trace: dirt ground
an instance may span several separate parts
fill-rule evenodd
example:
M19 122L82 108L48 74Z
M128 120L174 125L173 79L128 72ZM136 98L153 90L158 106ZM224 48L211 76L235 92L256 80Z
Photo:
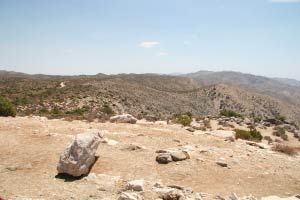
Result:
M56 199L117 199L126 182L131 180L144 179L146 183L144 195L145 199L156 199L157 195L151 188L157 181L167 185L178 185L191 188L197 192L208 193L203 199L212 199L217 195L226 196L233 192L240 196L245 196L251 194L257 198L274 195L281 196L289 196L300 193L300 155L292 157L279 153L247 145L244 141L231 142L214 136L208 135L201 131L197 131L193 133L186 130L178 125L159 124L140 122L136 124L121 124L88 122L80 121L49 120L38 117L18 117L14 118L0 118L0 197L6 199L45 199L49 200ZM97 177L90 176L77 180L57 177L56 167L60 156L66 146L72 139L75 134L93 131L102 131L107 138L119 142L114 145L100 143L97 153L99 157L89 173ZM191 158L180 162L174 162L164 165L155 162L156 150L168 148L181 149L188 149ZM215 163L219 160L223 160L228 164L228 168L221 167ZM145 149L135 150L128 148L130 144L137 145ZM262 131L263 135L269 135L271 130ZM216 128L215 122L212 122L213 128Z

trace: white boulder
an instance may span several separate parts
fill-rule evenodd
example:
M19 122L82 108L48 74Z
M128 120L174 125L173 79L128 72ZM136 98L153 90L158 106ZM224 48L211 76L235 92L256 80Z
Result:
M82 175L86 175L89 172L90 168L95 161L96 158L95 155L96 152L100 141L98 135L90 133L82 133L84 134L80 134L76 135L75 139L69 144L61 156L57 166L58 173L65 173L75 177L78 177Z
M110 122L115 123L128 123L135 124L137 121L137 119L131 115L129 114L123 114L121 115L117 115L110 118Z

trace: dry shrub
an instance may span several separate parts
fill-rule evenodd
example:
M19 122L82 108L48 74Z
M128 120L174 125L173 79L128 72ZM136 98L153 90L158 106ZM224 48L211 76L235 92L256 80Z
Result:
M278 145L274 145L272 148L273 152L274 151L280 152L286 154L290 156L293 156L298 154L299 148L297 148L285 145L277 144Z

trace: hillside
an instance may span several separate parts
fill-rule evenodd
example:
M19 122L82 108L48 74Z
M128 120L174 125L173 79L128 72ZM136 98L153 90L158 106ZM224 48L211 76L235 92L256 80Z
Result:
M218 73L208 72L203 72L184 76L174 76L151 74L131 74L109 75L100 74L92 76L58 76L36 75L24 75L20 76L18 72L15 77L12 72L9 76L0 76L0 95L10 99L17 107L18 115L23 115L34 114L56 118L85 119L92 120L95 118L106 119L114 113L129 113L139 118L156 119L167 119L172 117L175 113L192 112L194 116L213 115L218 115L221 109L227 109L233 110L246 116L268 118L273 118L281 115L285 116L290 120L300 124L300 120L298 117L300 113L299 105L300 93L297 87L290 86L269 78L232 72L222 72Z

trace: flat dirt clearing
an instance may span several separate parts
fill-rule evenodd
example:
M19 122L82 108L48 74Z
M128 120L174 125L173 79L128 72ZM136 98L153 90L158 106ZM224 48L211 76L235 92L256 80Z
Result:
M119 196L118 192L122 190L126 181L138 179L144 179L146 183L144 199L154 199L159 196L152 190L152 186L158 181L166 185L178 185L191 188L196 192L203 192L208 193L207 199L211 199L216 195L226 196L233 192L240 196L252 195L259 198L265 196L275 195L280 196L291 196L300 192L300 156L290 157L286 155L247 145L244 141L228 142L223 139L208 135L200 131L189 132L177 125L168 125L147 123L127 124L119 124L76 121L70 122L62 120L49 120L38 117L18 117L14 118L0 118L0 196L7 199L115 199ZM104 131L104 136L119 143L115 145L111 145L104 143L100 144L97 152L99 158L90 172L97 174L98 178L94 180L83 178L79 180L73 180L57 178L56 166L60 155L66 146L72 139L75 134L94 131ZM173 162L166 165L158 164L155 160L156 150L169 148L179 149L184 148L190 150L190 159L179 162ZM225 160L230 168L222 168L215 163L219 160ZM140 150L133 150L127 147L131 144L146 147Z

